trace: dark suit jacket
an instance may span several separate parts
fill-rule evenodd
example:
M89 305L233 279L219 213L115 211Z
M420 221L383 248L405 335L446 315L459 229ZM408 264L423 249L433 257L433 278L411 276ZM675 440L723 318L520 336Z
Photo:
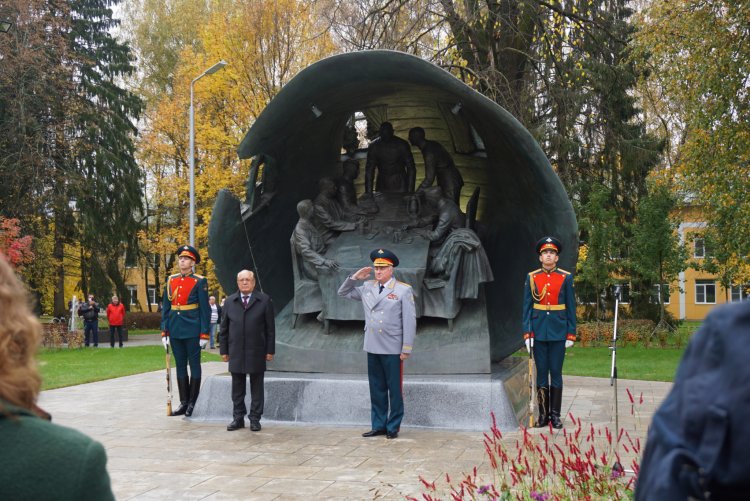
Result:
M266 354L275 354L275 321L273 304L269 296L258 290L254 290L251 295L248 308L244 308L240 293L231 294L225 302L219 337L221 355L229 355L229 371L233 373L243 373L248 374L266 371Z

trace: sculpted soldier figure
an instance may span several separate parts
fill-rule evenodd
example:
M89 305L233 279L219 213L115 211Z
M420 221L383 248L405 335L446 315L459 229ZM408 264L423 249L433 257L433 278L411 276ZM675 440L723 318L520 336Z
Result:
M337 199L337 188L333 179L326 177L319 180L319 193L315 200L314 204L315 210L316 224L326 244L328 244L343 231L354 231L357 227L357 223L362 221L364 217L353 214L347 213Z
M300 217L293 232L293 241L296 252L302 257L303 261L302 267L307 278L318 280L316 266L321 266L329 268L338 268L338 264L334 261L323 256L327 248L325 241L313 223L314 215L314 207L312 201L308 200L302 200L297 205L297 210Z
M206 278L192 272L193 265L200 262L200 256L197 250L189 245L182 245L177 251L179 273L170 276L167 281L163 298L162 321L161 320L162 339L165 349L171 344L176 363L176 373L181 406L171 414L191 416L199 394L202 375L200 361L201 349L205 347L209 340L210 316L211 310L208 298L208 286ZM188 363L190 367L191 380L188 377Z
M439 247L453 230L463 228L465 219L457 204L452 200L444 196L440 188L436 187L430 187L425 190L425 197L427 201L437 208L437 215L436 222L433 218L434 226L432 230L420 230L420 232L426 239L430 240L432 248Z
M576 303L573 286L573 274L556 267L562 246L556 238L546 237L537 242L536 248L542 267L529 273L524 284L523 321L524 338L527 350L534 349L534 356L537 368L537 396L539 411L538 427L545 427L551 421L554 428L559 429L563 426L560 418L563 386L562 370L566 349L572 347L576 338Z
M371 195L373 191L373 180L375 179L374 190L384 193L410 193L414 192L416 169L410 146L408 142L394 135L393 126L388 122L383 122L380 127L380 139L371 144L368 151L365 173L365 195ZM376 168L378 172L376 180L375 173Z
M371 430L363 433L363 437L386 435L389 440L397 438L404 411L402 389L403 363L410 355L416 333L416 312L412 287L393 278L393 268L400 264L396 255L386 249L376 249L370 255L375 271L375 280L369 281L360 286L356 286L356 281L368 279L374 268L364 267L346 279L338 291L339 296L363 302L365 316L365 330L364 349L367 353L369 383L371 403Z
M457 204L459 203L461 189L464 183L461 174L457 169L450 154L440 143L426 139L424 129L420 127L415 127L409 130L409 142L420 149L424 158L425 178L418 188L418 192L430 187L437 177L437 185L442 189L444 196Z

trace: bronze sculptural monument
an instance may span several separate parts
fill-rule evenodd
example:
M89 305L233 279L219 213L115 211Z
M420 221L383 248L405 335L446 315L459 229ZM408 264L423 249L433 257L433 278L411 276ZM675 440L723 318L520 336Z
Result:
M238 148L240 159L251 159L246 199L240 201L225 189L218 195L209 228L209 253L216 266L216 274L227 292L233 291L236 272L245 268L255 270L259 287L273 298L277 311L277 351L272 370L301 372L360 373L366 370L362 350L362 308L337 299L336 290L346 275L366 264L370 249L387 246L403 261L394 276L414 286L419 320L414 352L404 370L413 374L490 374L492 363L501 361L521 346L521 287L526 272L536 264L532 247L541 234L557 234L568 249L577 249L577 223L565 190L532 135L503 109L436 66L412 56L392 51L368 51L328 57L302 71L280 91L258 118ZM562 268L575 268L575 250L562 256ZM352 147L352 129L360 130L359 142ZM364 175L358 175L358 161L366 158ZM399 138L408 135L414 148Z

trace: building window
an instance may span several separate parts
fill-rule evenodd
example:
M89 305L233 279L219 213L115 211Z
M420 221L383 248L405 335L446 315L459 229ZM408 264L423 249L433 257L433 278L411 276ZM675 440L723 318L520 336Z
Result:
M661 299L663 302L663 304L670 304L670 289L668 284L664 284L660 286L658 283L653 286L653 293L651 299L651 303L656 304L660 304L660 295L662 290L664 290L665 294Z
M705 243L703 238L696 237L694 240L694 253L693 257L701 259L705 257Z
M736 286L731 286L730 291L730 302L739 302L745 300L747 300L750 295L750 283L742 285Z
M150 302L151 305L155 305L158 304L157 301L157 290L155 286L149 286L147 289L148 298Z
M696 280L695 291L695 300L696 304L714 304L716 301L716 289L715 282L711 280Z
M696 237L694 240L694 253L693 257L697 259L701 259L713 256L711 248L707 244L704 238L700 237Z
M127 285L128 292L129 298L129 304L132 306L138 306L137 287L136 285Z

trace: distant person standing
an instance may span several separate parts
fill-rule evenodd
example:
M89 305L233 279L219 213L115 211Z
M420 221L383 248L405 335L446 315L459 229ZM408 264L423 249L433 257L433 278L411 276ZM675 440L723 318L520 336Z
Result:
M260 421L264 408L264 373L266 369L266 363L272 361L275 353L275 317L273 305L270 297L262 292L255 290L255 275L251 270L241 270L237 276L238 292L228 297L223 312L220 333L220 351L223 361L228 362L228 368L232 378L231 394L233 403L233 420L227 427L228 432L244 428L244 418L246 411L245 399L248 375L250 380L251 402L249 417L251 431L260 431L261 427Z
M217 337L218 327L221 320L222 310L222 306L217 304L215 296L209 296L209 304L211 309L210 318L210 348L213 349L215 348L215 344Z
M402 390L403 363L411 353L416 334L416 312L412 287L393 278L393 268L399 265L399 259L388 249L378 249L371 252L370 257L374 267L364 267L346 279L337 292L339 296L362 302L365 314L365 326L364 349L367 353L369 386L371 402L371 430L363 433L363 438L384 435L389 439L397 438L404 412L404 406ZM375 279L358 286L357 281L368 279L374 268Z
M93 346L98 348L98 317L100 310L99 305L95 302L93 294L89 294L87 302L82 302L78 310L78 315L84 318L84 330L85 346L89 347L91 341L93 341Z
M527 350L533 349L537 372L537 395L539 414L536 427L546 427L551 420L553 428L558 429L563 427L561 420L561 408L563 384L562 369L567 347L572 347L576 338L576 303L573 285L573 275L557 267L559 254L562 250L561 244L555 237L545 237L537 242L536 249L542 267L527 274L524 284L523 315L523 326L524 338Z
M175 416L182 415L191 416L199 394L202 374L200 362L201 350L209 342L210 309L208 299L208 284L206 278L193 272L193 265L200 263L200 255L193 246L183 245L177 249L179 273L170 276L167 280L162 303L162 339L165 349L171 345L175 359L178 388L181 406L171 414ZM190 368L190 380L188 376L188 364Z
M109 322L110 344L113 349L116 341L114 335L117 331L119 339L119 347L123 348L123 327L125 315L125 309L123 304L119 300L118 296L112 296L112 302L106 307L106 314Z

